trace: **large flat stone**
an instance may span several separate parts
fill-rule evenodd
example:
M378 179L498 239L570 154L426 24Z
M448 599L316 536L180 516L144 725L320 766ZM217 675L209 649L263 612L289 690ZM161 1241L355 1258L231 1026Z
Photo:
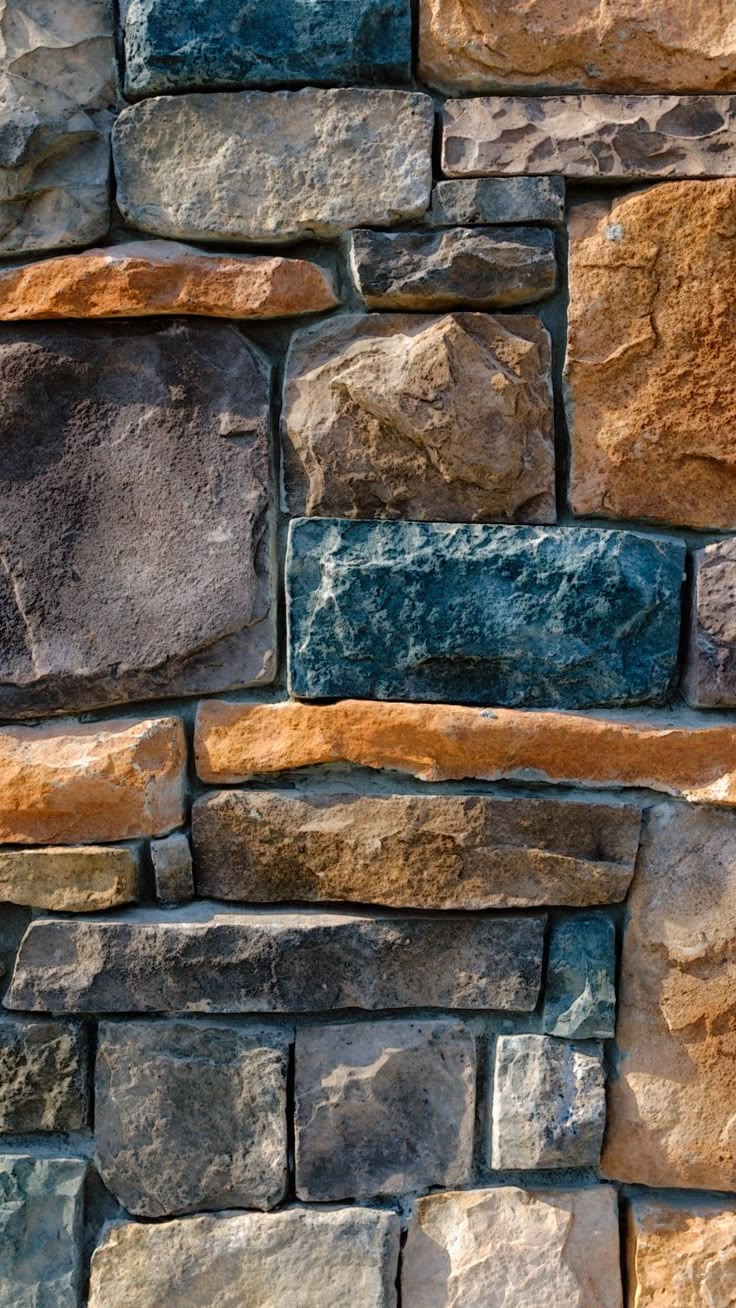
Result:
M475 1041L469 1030L460 1022L440 1021L388 1021L300 1028L296 1038L295 1105L295 1146L296 1192L300 1199L317 1202L388 1195L466 1183L470 1178L473 1150L476 1073Z
M4 399L0 427L4 458L0 481L0 523L3 537L0 609L5 620L0 646L0 712L9 716L211 690L272 679L275 641L269 535L269 376L265 360L229 325L181 319L171 322L5 326L0 329L0 375ZM145 539L145 566L141 566L141 539Z
M205 897L251 902L306 901L375 903L395 907L468 910L616 902L624 899L633 874L641 814L636 806L561 802L555 800L453 795L364 795L349 793L226 790L198 797L192 808L192 832L197 891Z
M651 1186L736 1190L736 1134L734 1130L734 1064L736 1057L736 820L732 814L664 803L647 812L635 878L629 900L620 979L617 1036L617 1073L609 1087L608 1126L602 1164L606 1176Z
M437 181L432 191L431 221L436 226L499 224L539 224L557 226L563 224L565 212L565 183L561 177L526 176Z
M220 0L203 6L199 0L129 0L125 18L126 96L131 99L177 91L211 90L308 84L342 85L409 81L411 71L411 17L409 0L322 0L258 0Z
M288 1035L282 1031L178 1021L102 1023L99 1028L95 1082L95 1140L97 1165L103 1182L130 1214L150 1218L198 1211L234 1208L271 1208L284 1197L287 1179L286 1102Z
M38 849L16 849L0 851L0 902L19 904L54 912L92 912L133 902L137 899L139 875L139 850L134 846L81 846L70 848L55 846Z
M287 359L282 425L283 472L288 509L292 515L449 520L555 521L554 454L550 340L537 318L458 313L438 318L404 314L347 315L295 335Z
M606 1119L605 1082L601 1043L594 1041L572 1043L541 1035L504 1035L497 1037L493 1083L491 1162L495 1169L535 1169L598 1166Z
M499 527L302 520L291 523L286 569L290 691L305 698L349 696L383 699L453 700L507 706L581 708L663 702L669 690L676 667L685 548L681 543L633 534L586 528Z
M63 1132L83 1129L87 1125L88 1097L87 1045L85 1034L78 1023L68 1020L21 1018L4 1015L0 1019L0 1128L3 1132L58 1131Z
M251 92L164 97L144 101L123 111L116 121L113 138L118 203L128 225L157 235L187 239L260 242L292 240L309 236L332 237L351 227L389 225L398 220L421 217L428 207L432 176L431 151L434 117L433 100L419 93L366 89L322 90L307 88L301 91Z
M720 1201L694 1198L688 1202L675 1203L646 1196L636 1196L627 1203L627 1258L632 1308L691 1308L702 1304L704 1308L733 1308L736 1298L736 1207Z
M689 619L687 659L683 679L683 691L689 703L697 707L736 707L736 624L734 617L736 606L736 541L723 540L692 553L692 598Z
M423 1006L531 1011L536 1005L541 979L544 916L465 918L352 915L311 911L284 912L237 909L202 901L177 910L141 909L82 919L35 918L21 945L6 1005L31 1011L130 1012L172 1011L209 1013L322 1011L345 1008L386 1009Z
M2 1154L0 1158L0 1300L4 1308L77 1308L81 1301L82 1273L83 1188L87 1162L74 1158L43 1158L22 1154Z
M616 969L616 931L613 921L602 913L587 913L556 920L553 924L550 937L544 1000L543 1027L548 1034L570 1039L609 1038L614 1037L616 1001L615 983Z
M119 840L161 834L183 822L186 751L183 727L179 718L163 718L111 720L97 723L6 727L0 728L0 843L46 845Z
M587 1308L622 1308L617 1201L615 1189L605 1186L570 1191L532 1192L510 1187L436 1194L417 1200L402 1258L401 1301L404 1308L484 1308Z
M366 1208L314 1210L294 1207L275 1214L226 1213L155 1224L130 1223L111 1227L92 1257L89 1308L187 1308L200 1308L210 1303L216 1286L217 1308L274 1308L274 1304L287 1303L293 1308L342 1308L351 1303L362 1308L395 1308L401 1219L393 1212Z
M524 98L509 96L446 101L444 108L442 168L446 175L459 177L489 174L563 174L566 178L604 181L731 176L736 173L736 96L717 96L608 95L598 94Z

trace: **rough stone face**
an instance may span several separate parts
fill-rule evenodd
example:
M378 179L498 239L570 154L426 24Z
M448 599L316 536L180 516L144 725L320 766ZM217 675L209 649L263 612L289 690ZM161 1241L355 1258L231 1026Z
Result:
M292 316L329 310L338 303L330 278L318 265L305 260L280 257L240 256L207 252L173 242L150 240L127 243L0 270L0 321L69 318L111 318L177 314L239 319L257 319Z
M158 235L185 239L272 242L314 236L331 237L358 225L379 226L422 216L428 207L432 176L431 153L434 116L433 100L418 93L368 89L319 90L312 87L296 92L251 92L165 97L144 101L123 111L114 124L113 143L119 206L128 225Z
M736 235L736 180L685 183L651 188L608 204L602 201L574 209L571 223L570 298L567 386L572 447L571 502L576 514L649 519L700 528L736 528L736 458L732 435L736 421L736 382L733 369L736 329L728 309L736 288L733 252Z
M551 931L546 980L543 1025L548 1034L571 1039L610 1038L614 1035L616 1000L615 985L616 963L616 934L613 922L603 914L582 914L555 922Z
M402 1304L404 1308L537 1308L622 1308L616 1190L606 1185L588 1189L534 1193L511 1187L429 1195L416 1202L402 1259Z
M518 177L447 180L437 182L432 190L431 220L435 226L513 224L539 223L554 226L561 225L564 220L565 206L565 180L558 177Z
M736 174L736 96L614 96L600 94L526 98L509 96L449 101L444 106L442 169L450 178L487 174L562 174L568 178L594 178L600 181L726 176Z
M574 1044L540 1035L512 1035L497 1037L493 1086L492 1129L492 1166L497 1169L521 1169L598 1166L606 1118L605 1079L600 1042L591 1041Z
M226 790L201 796L191 809L197 892L204 897L251 902L306 901L375 903L395 907L468 910L616 902L624 899L633 874L640 824L640 810L635 807L521 798L506 799L480 795L363 795L350 793Z
M140 855L135 846L80 846L75 848L51 847L36 849L17 849L0 851L0 902L19 904L54 912L90 912L123 905L137 900Z
M736 1059L736 822L730 814L664 803L647 812L635 878L629 900L620 979L617 1036L618 1074L609 1086L609 1122L602 1163L606 1176L651 1186L736 1190L736 1143L733 1070Z
M505 230L460 227L434 232L384 232L365 229L355 231L351 237L350 264L357 288L370 309L441 310L466 306L479 309L512 307L547 298L555 290L557 275L553 234L545 229L517 228Z
M687 661L683 681L683 691L689 703L697 707L736 706L736 627L733 614L736 603L736 542L727 540L715 543L692 554L693 577Z
M79 1024L72 1021L19 1018L3 1015L0 1019L0 1131L9 1132L80 1130L86 1126L88 1109L87 1070L87 1044L85 1035Z
M443 1021L386 1021L299 1029L296 1040L295 1109L296 1193L302 1200L318 1202L350 1198L361 1199L468 1182L472 1162L476 1073L475 1042L469 1030L459 1022Z
M7 727L0 728L0 843L75 844L80 841L112 841L161 834L182 823L186 751L182 722L178 718L164 718L112 720L98 723Z
M191 900L194 896L194 888L191 852L188 837L182 833L176 833L163 839L150 842L150 850L154 871L157 900L166 903L176 903Z
M0 611L5 619L0 646L0 711L7 716L210 690L269 680L273 674L275 632L272 611L269 532L269 384L267 364L233 326L181 319L174 322L5 326L0 331L1 415L0 527L3 538L0 578ZM146 542L145 566L141 566L141 538Z
M287 1181L286 1098L288 1038L284 1031L181 1022L100 1023L95 1086L95 1135L97 1167L106 1186L132 1215L153 1218L203 1210L274 1207L284 1196Z
M132 1223L111 1227L92 1257L89 1308L162 1308L199 1308L211 1301L213 1287L217 1286L217 1308L271 1308L280 1302L295 1308L343 1308L351 1302L363 1308L396 1308L395 1281L399 1254L400 1220L395 1212L364 1208L310 1210L296 1207L275 1214L225 1213L151 1225Z
M411 18L409 0L339 0L285 0L217 0L216 5L202 4L200 0L130 0L125 20L126 96L132 99L175 91L210 90L309 84L346 85L361 83L408 81L411 74Z
M393 314L342 316L295 336L287 360L282 427L284 479L290 513L313 516L380 517L463 521L493 518L546 522L555 520L554 454L550 340L537 318L516 316L498 318L466 313L432 317Z
M82 1266L83 1187L87 1164L84 1160L73 1158L41 1158L23 1154L2 1154L0 1158L0 1302L7 1308L76 1308L81 1290Z
M178 910L140 909L84 919L34 919L21 946L5 1006L33 1011L118 1012L122 1011L239 1012L303 1012L347 1008L381 1009L425 1007L531 1011L536 1005L541 979L544 917L448 918L353 915L310 911L286 912L235 909L202 901Z
M708 1308L732 1308L736 1301L736 1208L717 1201L694 1200L686 1204L674 1204L648 1197L636 1197L627 1204L627 1257L632 1297L632 1308L691 1308L698 1303Z
M555 529L303 520L291 523L286 568L290 691L306 698L349 696L383 699L451 700L512 706L577 708L663 702L675 671L680 625L680 595L685 553L683 544L627 533L585 528Z

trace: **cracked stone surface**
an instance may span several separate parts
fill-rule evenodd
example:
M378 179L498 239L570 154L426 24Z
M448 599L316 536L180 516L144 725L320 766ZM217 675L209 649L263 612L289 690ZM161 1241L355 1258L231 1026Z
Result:
M0 1294L3 1308L77 1308L82 1286L83 1188L88 1165L86 1160L74 1158L41 1158L26 1154L12 1153L0 1155Z
M561 177L527 176L450 180L441 180L435 183L432 194L431 222L436 226L531 223L558 226L565 220L565 183Z
M736 1205L692 1197L686 1204L671 1203L648 1196L637 1196L627 1202L627 1256L633 1308L690 1308L697 1303L712 1308L732 1308L736 1300Z
M588 913L553 922L549 946L543 1019L544 1030L549 1034L570 1039L610 1038L614 1036L616 1005L616 932L613 920L601 913Z
M3 1014L0 1018L0 1129L4 1132L54 1132L81 1130L87 1125L88 1095L87 1039L80 1024L72 1020L24 1018Z
M606 1119L606 1095L602 1045L596 1041L573 1043L541 1035L500 1035L496 1042L492 1114L492 1166L496 1169L523 1169L598 1166Z
M690 704L697 707L736 707L736 625L733 618L736 608L736 541L720 541L692 553L692 598L689 618L687 659L683 680L683 693Z
M90 912L131 903L137 900L140 856L137 846L88 845L69 848L59 846L34 849L0 850L0 902L27 905L33 908L62 912Z

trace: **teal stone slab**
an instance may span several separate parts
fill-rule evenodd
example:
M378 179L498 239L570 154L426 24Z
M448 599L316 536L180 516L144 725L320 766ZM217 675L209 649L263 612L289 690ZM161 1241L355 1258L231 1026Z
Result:
M615 1031L615 980L616 958L615 929L613 922L604 913L586 913L558 921L552 926L546 984L543 1024L545 1033L570 1039L599 1038L613 1038Z

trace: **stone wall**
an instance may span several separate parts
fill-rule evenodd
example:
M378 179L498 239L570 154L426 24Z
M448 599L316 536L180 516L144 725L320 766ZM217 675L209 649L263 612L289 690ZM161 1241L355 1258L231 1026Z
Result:
M0 1308L24 1308L716 1308L736 1306L736 29L727 5L587 0L211 0L0 0L0 967Z

